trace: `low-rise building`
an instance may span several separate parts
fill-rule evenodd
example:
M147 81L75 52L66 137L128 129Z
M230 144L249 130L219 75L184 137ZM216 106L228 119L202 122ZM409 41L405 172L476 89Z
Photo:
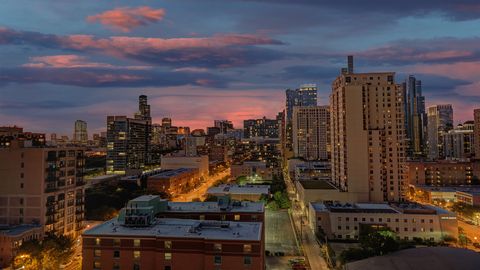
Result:
M480 162L440 160L438 161L427 161L429 162L417 161L407 162L407 179L409 184L416 185L430 185L443 186L466 185L471 185L478 181L480 174Z
M146 270L163 269L167 270L236 269L246 269L259 270L264 269L264 231L262 222L240 222L209 220L201 220L166 218L160 218L154 217L160 213L167 204L161 204L157 196L143 196L129 202L126 208L121 211L119 216L87 231L83 234L83 269L121 269L139 269ZM185 208L192 209L192 205Z
M456 192L456 201L459 202L469 205L474 206L480 206L480 189L475 189L477 190L469 190L471 191L466 190L462 191L458 190Z
M247 161L231 165L231 175L233 179L244 176L245 177L250 177L261 180L271 180L275 172L275 169L266 166L266 162L260 161Z
M270 193L270 185L238 185L224 184L216 187L212 187L207 190L207 195L212 196L218 197L223 196L230 196L232 200L245 201L243 200L252 201L258 201L263 195L268 196Z
M208 177L209 171L209 161L208 156L186 156L166 155L161 157L161 168L166 170L170 170L184 168L193 168L198 169L198 174L199 172L200 177Z
M428 203L458 202L463 203L474 206L480 206L480 186L447 186L443 187L418 185L420 186L410 186L413 190L415 199Z
M198 185L200 181L200 177L198 169L192 168L178 168L180 169L169 170L161 172L152 176L148 176L147 181L147 189L151 191L160 192L164 192L170 194L176 194L189 191L197 185Z
M38 225L17 225L19 226L0 227L0 268L6 268L11 265L13 259L17 254L18 249L21 247L24 242L34 240L39 240L43 239L44 232L42 226Z
M360 235L374 229L387 228L394 232L399 239L408 240L413 240L413 238L421 238L438 242L448 237L458 238L458 227L455 213L450 212L440 208L428 205L423 205L415 203L394 203L390 204L372 203L343 204L337 203L309 203L309 224L314 231L321 234L324 234L327 239L332 240L359 239Z
M295 181L296 193L297 199L300 203L301 208L306 211L310 202L325 201L337 201L345 203L350 202L361 202L358 195L354 193L350 192L342 192L335 187L334 185L327 181L321 180L303 180L301 181Z

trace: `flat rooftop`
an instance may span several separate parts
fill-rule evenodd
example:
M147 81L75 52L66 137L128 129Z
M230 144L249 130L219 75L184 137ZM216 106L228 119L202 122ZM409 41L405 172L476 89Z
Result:
M220 240L237 240L260 241L262 237L262 223L258 222L238 222L216 221L204 221L184 219L173 219L167 218L155 219L152 225L147 227L126 227L120 224L116 218L115 218L84 232L84 236L136 237L169 238L190 238Z
M42 227L39 225L31 225L23 224L25 225L12 226L0 227L0 235L13 236L19 236L26 232L27 232L31 230L39 229Z
M163 171L159 173L155 174L149 177L156 178L167 178L179 175L186 173L189 173L194 171L198 171L197 169L193 168L177 168L179 169L167 170Z
M385 203L357 203L353 204L329 203L313 202L315 203L311 203L312 207L317 211L341 212L346 213L376 213L409 214L433 214L431 215L440 214L454 214L448 211L434 206L428 205L424 205L416 203L393 203L389 204Z
M336 187L330 183L326 181L322 180L301 180L300 183L304 189L336 189Z
M448 192L455 192L457 191L472 194L480 194L480 187L479 185L465 186L434 186L420 185L416 185L415 187L422 190L433 192L431 191Z
M268 185L234 185L224 184L216 187L212 187L207 190L207 194L269 194L270 192L270 186Z
M234 202L230 204L226 211L220 209L218 202L168 202L168 208L167 212L246 212L250 213L253 212L264 213L264 204L260 202Z

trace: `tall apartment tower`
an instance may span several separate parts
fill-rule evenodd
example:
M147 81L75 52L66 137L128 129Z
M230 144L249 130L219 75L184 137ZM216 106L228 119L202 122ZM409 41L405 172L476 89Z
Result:
M75 123L74 128L73 141L77 143L86 144L88 140L87 125L88 124L84 121L80 120L76 120Z
M152 118L151 119L150 109L150 105L148 105L148 99L146 95L140 95L139 98L139 111L135 114L135 118L139 120L146 120L151 122Z
M474 143L475 159L480 160L480 109L475 109L474 112Z
M229 130L233 129L233 125L232 121L226 120L214 120L214 127L216 127L220 129L220 133L222 134L226 134L228 130Z
M57 235L77 236L82 233L84 216L84 150L79 147L33 147L23 146L16 141L8 148L0 148L0 224L4 225L37 224L41 226L45 234L53 233Z
M407 155L410 157L420 157L426 155L426 145L427 137L426 139L427 119L425 105L425 98L422 94L422 82L411 75L410 75L403 84L405 107L405 124L407 144Z
M332 92L330 98L330 104L331 120L330 124L332 156L332 181L341 191L351 193L350 200L375 202L392 201L400 201L404 199L406 183L404 179L405 155L405 136L403 92L401 86L396 84L394 79L395 73L391 72L373 73L349 73L347 69L342 69L342 74L336 78L332 85Z
M307 160L329 160L330 136L329 132L330 120L330 115L329 106L311 106L309 107L294 107L293 112L292 126L293 140L293 148L294 156L303 158Z
M138 170L144 167L147 161L147 143L149 139L147 135L148 127L148 121L129 118L125 116L108 116L107 119L107 166L106 164L107 173L112 174L123 174L128 173L129 170Z
M282 146L286 151L283 152L291 152L293 149L293 141L292 126L293 108L296 106L317 106L317 88L316 84L303 84L298 88L294 90L288 88L285 93L286 95L285 118L284 125L284 133L285 135L282 142Z
M427 130L428 138L427 144L428 148L428 158L433 160L440 159L444 159L443 139L443 135L453 128L453 109L451 104L443 104L429 107L427 116L428 118L428 126Z

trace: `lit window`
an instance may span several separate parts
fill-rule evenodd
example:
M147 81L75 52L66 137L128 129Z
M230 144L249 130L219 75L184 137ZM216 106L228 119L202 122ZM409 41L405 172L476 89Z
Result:
M240 215L234 215L234 219L235 221L239 221L240 219Z
M165 260L171 260L172 258L172 253L165 253Z
M214 251L222 251L222 244L218 243L215 243L214 246Z
M252 246L249 244L244 244L243 247L243 251L246 253L248 253L252 251Z
M114 246L120 246L120 239L115 239L113 240Z
M170 241L165 241L164 244L165 249L171 249L172 247L172 242Z
M140 245L140 239L134 239L134 247L139 247Z
M134 251L133 254L134 259L139 259L141 254L140 251Z
M94 252L94 257L100 257L101 255L101 250L97 249L95 249Z
M100 245L100 240L101 242L100 238L96 238L95 240L95 244L98 245Z
M101 264L100 261L94 261L94 267L93 265L94 269L100 269L101 268Z

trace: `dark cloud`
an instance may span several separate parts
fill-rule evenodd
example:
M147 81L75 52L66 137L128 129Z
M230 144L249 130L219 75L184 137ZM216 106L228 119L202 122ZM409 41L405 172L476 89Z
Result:
M340 14L347 14L354 16L360 13L364 16L368 14L383 14L396 17L417 16L435 13L439 13L453 20L467 20L480 18L480 3L476 0L457 0L453 1L449 0L410 0L396 1L374 0L364 0L360 1L356 0L330 1L332 0L297 0L293 1L289 0L232 0L234 1L266 3L292 5L308 5L310 8L315 7L324 10L335 11Z
M302 65L297 66L290 66L283 69L283 71L277 74L269 75L269 77L279 78L283 80L292 81L300 81L304 80L313 81L319 81L325 83L331 83L336 76L340 73L340 69L333 66L324 66Z
M31 68L24 67L20 68L8 68L0 69L0 79L4 84L11 83L29 84L32 83L49 83L59 85L66 85L86 87L134 87L157 86L167 86L196 85L214 87L225 87L227 83L227 78L207 73L190 72L131 70L106 69L96 68Z
M59 36L34 32L20 31L4 28L0 28L0 45L19 45L61 49L73 51L92 52L101 53L117 57L137 60L157 65L164 65L184 67L196 66L214 68L222 68L246 66L278 60L283 58L287 55L268 48L261 48L262 45L282 45L282 42L261 35L238 34L217 35L210 37L174 38L167 39L161 38L149 38L118 36L103 38L96 37L89 35L79 35Z
M81 106L81 105L74 102L62 100L44 100L42 101L20 102L18 101L0 102L0 108L5 109L15 109L19 110L28 109L51 109L53 108L60 109L77 107Z

